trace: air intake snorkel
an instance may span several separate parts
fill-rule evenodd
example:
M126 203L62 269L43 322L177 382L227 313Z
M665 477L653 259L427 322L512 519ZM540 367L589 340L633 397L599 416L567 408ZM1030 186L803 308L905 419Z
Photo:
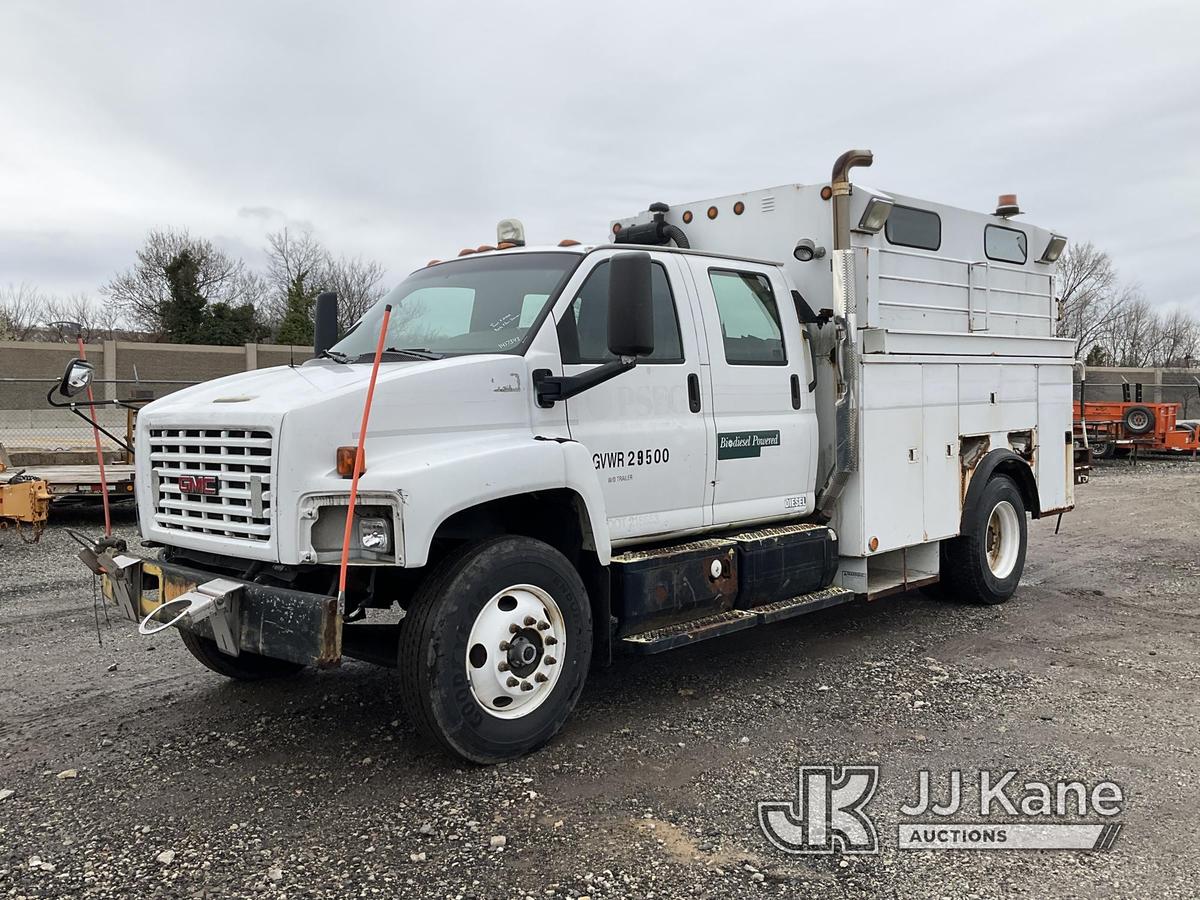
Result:
M657 202L650 205L649 210L653 215L653 219L650 223L630 226L616 233L613 242L653 246L663 246L673 241L678 248L689 249L690 245L683 230L666 221L665 217L670 208L667 203Z

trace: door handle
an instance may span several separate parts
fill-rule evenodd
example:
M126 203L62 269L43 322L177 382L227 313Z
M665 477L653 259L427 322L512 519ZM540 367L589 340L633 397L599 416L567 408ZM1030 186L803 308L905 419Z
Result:
M697 413L701 411L701 405L700 384L698 375L693 373L688 375L687 380L689 403L690 412Z
M791 400L793 409L801 409L801 385L799 376L793 373L790 378L791 390Z

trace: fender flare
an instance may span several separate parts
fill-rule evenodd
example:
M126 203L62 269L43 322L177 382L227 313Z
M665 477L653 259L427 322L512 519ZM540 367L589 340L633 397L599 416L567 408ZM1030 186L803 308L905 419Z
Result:
M963 503L959 530L961 534L967 523L976 513L986 484L994 474L1005 474L1013 479L1032 518L1041 518L1041 509L1036 479L1029 463L1010 449L999 448L989 451L966 476L970 479Z

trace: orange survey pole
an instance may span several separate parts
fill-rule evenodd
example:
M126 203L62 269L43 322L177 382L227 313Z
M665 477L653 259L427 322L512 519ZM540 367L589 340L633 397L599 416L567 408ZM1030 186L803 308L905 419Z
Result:
M89 382L86 388L90 414L93 426L93 435L99 470L105 526L105 537L111 537L112 532L108 488L103 453L100 438L100 432L98 427L91 383ZM80 360L86 360L86 353L81 332L77 332L77 345Z
M339 584L337 600L338 614L343 615L345 611L345 598L350 545L358 485L364 462L364 447L373 395L385 342L392 308L390 304L385 307L363 411L356 451L344 532L339 575Z

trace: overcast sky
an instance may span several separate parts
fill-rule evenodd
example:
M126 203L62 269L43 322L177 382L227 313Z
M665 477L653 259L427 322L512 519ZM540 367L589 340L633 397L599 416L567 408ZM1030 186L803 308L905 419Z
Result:
M987 211L1001 192L1018 192L1027 220L1103 246L1155 304L1181 304L1200 315L1197 267L1200 209L1200 2L770 3L739 2L469 3L69 2L4 0L0 17L0 284L30 282L53 292L91 292L131 261L148 227L181 225L258 265L265 234L288 224L306 226L335 251L378 258L395 280L428 259L492 240L497 219L523 218L531 242L603 239L608 221L661 200L674 203L790 182L823 182L836 155L848 147L870 147L877 163L858 178L875 187Z

